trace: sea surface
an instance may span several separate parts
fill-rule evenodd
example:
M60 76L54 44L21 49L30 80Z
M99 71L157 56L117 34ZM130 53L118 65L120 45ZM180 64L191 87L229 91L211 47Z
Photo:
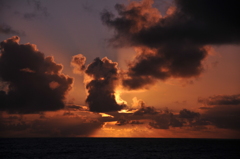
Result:
M32 159L73 159L77 158L81 159L85 158L102 159L113 159L117 158L130 159L134 158L143 159L151 158L168 159L236 159L240 159L240 140L218 139L182 139L170 138L172 139L164 138L0 138L0 159L6 159L10 158L23 159L27 158Z

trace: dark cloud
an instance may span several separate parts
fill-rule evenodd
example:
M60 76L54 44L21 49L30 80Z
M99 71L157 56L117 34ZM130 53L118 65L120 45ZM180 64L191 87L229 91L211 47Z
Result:
M177 116L172 115L174 114L170 112L164 112L166 113L162 113L156 116L153 121L148 124L153 128L160 129L169 129L170 126L175 127L182 127L183 125L183 123L179 121L176 117Z
M148 106L142 105L142 107L137 110L133 113L121 113L117 115L114 115L115 120L117 120L116 125L121 126L129 124L143 124L147 122L148 122L148 126L151 128L158 129L169 129L175 127L183 128L187 128L191 127L195 129L205 129L207 125L211 125L212 123L199 113L185 109L179 111L179 113L174 113L170 110L166 108L165 110L157 110L156 108Z
M66 109L71 110L82 110L83 111L88 109L84 108L87 106L82 106L73 104L69 104L65 106Z
M20 37L15 36L11 38L1 42L0 70L0 79L3 81L8 83L8 87L6 92L1 91L0 95L1 103L0 110L9 112L14 113L36 113L42 111L52 110L56 110L64 108L64 103L63 101L67 92L71 89L71 86L73 82L73 78L71 78L61 73L63 66L59 64L55 63L53 57L44 57L44 54L38 51L35 45L29 44L19 44Z
M199 97L198 102L203 104L206 105L239 105L240 103L240 94L235 94L237 95L219 95L211 96L207 98L200 98Z
M179 114L179 118L187 119L190 123L191 122L195 119L200 117L200 113L191 111L186 109L184 109L180 111Z
M217 3L213 0L199 0L195 1L187 0L176 0L176 4L178 9L177 13L178 12L187 18L190 17L185 21L191 24L191 31L187 32L189 39L201 44L225 44L240 43L240 28L239 30L240 25L237 21L237 19L240 15L238 8L236 4L237 0L228 0L230 1L223 0L219 0Z
M121 126L124 125L129 124L129 120L127 119L123 116L121 117L117 120L117 121L115 125Z
M73 72L78 74L85 73L88 77L88 78L85 83L86 83L86 88L88 92L88 96L87 97L86 102L89 106L90 111L97 112L104 112L117 111L122 109L126 105L122 104L118 104L116 101L115 96L115 91L117 84L118 86L120 76L119 71L117 67L117 63L112 61L105 57L106 58L99 59L101 58L96 58L92 63L87 66L85 66L85 64L86 58L81 54L77 55L75 55L72 59L71 64L74 68Z
M97 58L90 64L87 67L87 68L85 72L91 79L90 81L86 83L86 88L88 91L88 95L86 101L89 105L90 111L99 112L105 112L121 110L121 109L126 105L122 104L121 105L116 102L115 95L114 95L116 87L118 83L119 77L117 65L117 63L112 61L105 57L105 58L101 59Z
M189 78L199 76L204 70L202 62L208 55L208 50L207 45L218 44L231 44L240 42L240 32L236 17L239 17L239 12L234 0L227 1L223 0L216 2L212 0L175 0L175 7L170 7L166 16L162 16L160 12L155 8L152 7L153 0L144 0L141 2L131 2L128 6L117 4L115 7L119 15L116 17L110 12L105 10L101 15L103 23L115 31L115 35L110 41L113 45L118 47L129 46L137 47L140 50L133 61L131 61L128 65L127 77L123 80L123 85L129 89L135 89L142 88L155 83L157 79L164 80L172 77L175 78Z
M0 24L0 34L7 34L7 35L11 34L16 35L23 36L26 34L23 32L12 29L9 25L4 24Z
M219 95L211 96L207 98L199 98L198 101L200 103L204 105L204 106L200 108L200 109L204 111L202 115L209 121L213 124L220 128L233 129L240 130L240 95L238 94L234 95Z
M30 120L27 116L23 118L20 116L4 116L6 117L1 116L0 119L0 125L1 129L0 134L1 137L69 137L84 136L88 136L92 134L93 132L102 127L103 123L97 119L92 118L86 119L80 116L78 116L71 114L64 113L63 116L59 115L53 116L47 116L43 118L38 119Z
M153 121L149 122L149 126L152 128L159 129L169 129L171 127L183 127L184 124L185 123L180 120L179 119L178 115L174 114L168 109L167 108L164 110L158 111L157 114L152 114L150 119Z
M116 125L120 126L129 124L134 125L143 124L145 123L138 120L130 120L126 118L123 116L121 116L117 121L115 125Z
M205 110L205 111L202 115L209 121L214 125L220 128L231 129L240 130L240 105L217 105L213 107Z
M14 133L18 132L23 131L29 128L31 126L27 124L26 121L24 121L22 116L18 115L11 115L4 117L1 115L0 116L0 128L1 126L0 136L4 136L7 135L8 132L16 132Z
M201 119L197 119L194 123L193 122L191 126L200 126L213 125L211 122L204 118L199 118Z
M143 114L155 115L159 113L154 107L147 106L143 105L140 106L142 107L135 112L134 111L134 115L145 115Z
M0 24L0 34L13 35L25 36L25 32L13 29L12 27L2 22ZM10 5L9 1L4 0L0 0L0 14L7 14L2 11L5 9L10 10L11 8L11 3Z
M0 105L1 107L5 107L7 103L7 95L5 91L0 91Z
M113 14L107 11L102 13L102 19L105 24L113 28L118 32L115 38L126 38L122 36L129 36L128 42L132 45L141 45L157 47L166 41L180 40L191 41L195 44L203 45L207 44L240 43L240 31L239 29L240 25L236 19L240 14L235 0L225 1L227 0L219 0L217 4L214 0L197 0L193 1L189 0L175 0L176 7L172 14L165 17L162 17L160 12L156 8L152 8L153 0L145 0L139 3L133 2L128 6L117 4L115 7L120 17L114 18ZM174 41L178 43L182 41Z

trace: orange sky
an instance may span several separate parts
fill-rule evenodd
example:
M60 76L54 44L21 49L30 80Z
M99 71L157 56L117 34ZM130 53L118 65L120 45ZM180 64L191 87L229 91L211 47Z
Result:
M174 127L170 124L169 128L165 129L159 129L149 126L149 122L155 122L163 115L160 113L153 118L145 114L140 117L136 117L133 115L123 115L130 122L135 119L144 123L140 124L132 124L116 125L116 122L122 117L120 113L113 112L109 113L113 118L106 119L96 112L94 113L81 106L88 106L85 102L87 95L86 84L84 81L88 75L84 74L73 74L73 68L70 63L74 55L81 54L86 57L86 67L97 57L101 59L105 57L117 63L120 70L127 70L129 62L133 60L136 55L136 46L113 47L109 43L107 39L114 37L116 31L108 29L103 23L99 15L102 10L107 9L117 16L118 12L113 8L115 4L120 2L115 0L109 0L101 3L97 1L92 2L82 1L70 2L64 1L58 2L57 6L52 1L42 1L40 6L48 8L46 10L34 8L34 3L28 4L24 2L11 1L11 2L3 1L4 5L0 9L0 23L1 27L6 25L19 32L24 32L25 36L17 33L20 38L20 44L30 43L36 44L38 49L47 56L54 56L54 61L58 64L63 64L63 73L74 78L74 84L72 89L66 97L65 103L79 106L75 109L66 107L64 109L53 112L42 112L39 114L10 114L0 110L0 117L4 122L0 123L5 129L0 132L0 137L32 137L41 136L45 137L50 136L78 136L101 137L160 137L207 138L240 138L239 126L234 127L240 122L239 117L230 118L233 109L236 115L239 111L240 102L224 103L226 99L228 101L240 101L240 78L239 67L240 51L239 42L211 45L207 45L210 50L207 57L201 62L205 70L198 76L193 76L189 78L171 77L165 80L157 79L156 83L147 89L129 90L123 88L123 86L118 86L116 89L123 101L126 101L128 108L141 109L141 104L133 106L133 99L137 99L143 101L146 107L150 106L155 108L159 111L168 108L176 117L179 121L179 112L184 109L190 110L192 112L200 112L202 117L194 119L196 123L201 119L209 119L208 124L195 126L187 125ZM160 5L157 1L153 5L153 10L147 10L149 6L142 14L150 14L152 19L148 20L154 22L146 26L144 21L140 23L136 32L144 28L148 28L156 24L158 18L166 17L168 8L174 8L169 4L175 4L171 0ZM220 111L220 115L229 107L230 115L226 117L228 127L213 121L219 119L212 111ZM6 33L0 29L0 41L10 38L17 34L12 33ZM215 104L199 102L198 98L203 98L207 101L213 98ZM33 18L26 18L26 13L33 13ZM128 5L130 1L124 0L121 3ZM209 108L205 110L199 108L205 106ZM225 106L224 109L219 110L221 106ZM129 7L130 8L136 4L132 3ZM213 97L220 96L220 100ZM82 128L87 130L82 132ZM11 6L9 9L5 6ZM210 119L211 115L215 117Z

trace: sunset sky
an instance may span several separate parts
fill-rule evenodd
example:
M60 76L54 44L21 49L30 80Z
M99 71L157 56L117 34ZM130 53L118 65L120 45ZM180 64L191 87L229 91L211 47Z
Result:
M188 0L76 0L0 0L0 40L1 44L0 65L0 137L143 137L198 138L240 138L240 62L240 26L237 22L240 15L234 0L197 0L193 1Z

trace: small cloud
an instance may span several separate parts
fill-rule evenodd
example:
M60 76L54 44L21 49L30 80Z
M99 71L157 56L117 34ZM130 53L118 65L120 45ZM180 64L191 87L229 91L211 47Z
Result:
M151 115L155 115L159 113L154 107L146 106L143 104L141 107L141 108L134 112L134 115L143 115L147 114Z
M84 72L86 68L85 64L86 60L86 57L81 54L77 54L79 55L76 55L72 57L71 66L74 67L73 72L73 73L80 74L84 73Z
M13 28L8 25L2 23L1 25L0 23L0 34L14 35L25 36L25 33L23 31L19 31L12 29Z
M203 98L199 97L198 102L203 104L206 105L239 105L240 103L240 94L237 94L233 95L217 95L211 96L207 98Z

